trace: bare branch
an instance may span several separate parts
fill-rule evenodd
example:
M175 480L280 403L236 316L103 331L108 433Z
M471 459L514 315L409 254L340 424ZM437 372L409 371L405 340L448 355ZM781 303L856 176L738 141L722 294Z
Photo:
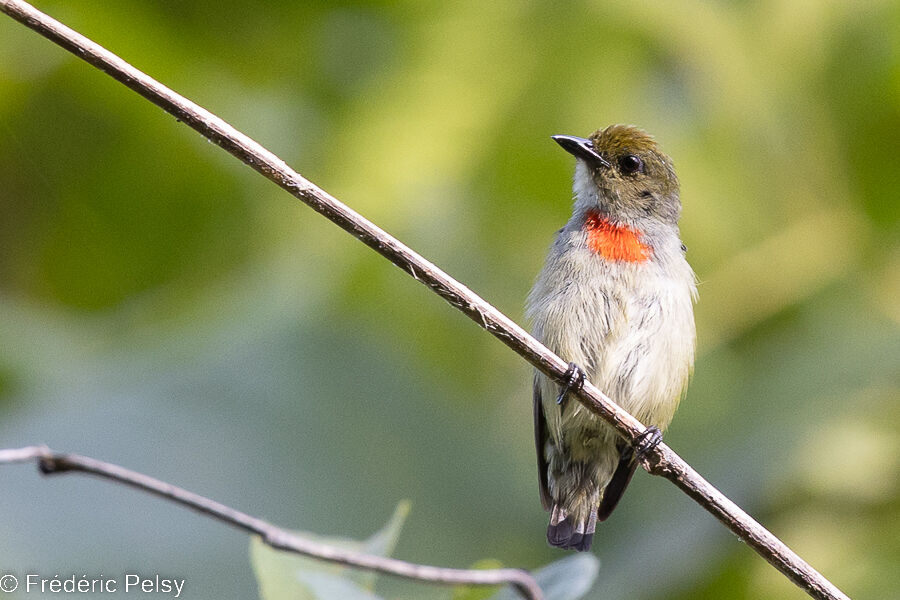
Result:
M37 461L40 471L46 475L76 472L91 474L159 496L252 534L259 535L264 543L274 548L292 552L334 563L414 580L450 585L513 585L526 600L542 600L542 592L536 581L527 571L516 569L474 570L446 568L417 564L390 558L356 552L302 538L262 520L202 496L146 475L112 464L81 455L57 453L45 446L31 446L22 448L0 450L0 464Z
M0 0L0 10L103 71L185 123L335 223L428 287L508 346L535 367L558 382L563 383L567 364L519 326L476 294L392 236L304 178L272 153L213 114L174 92L105 49L20 0ZM822 599L847 599L844 594L775 536L711 485L665 444L659 444L642 463L651 474L665 477L694 499L771 564L812 597ZM585 406L607 422L625 439L633 442L646 428L588 381L581 389L571 393Z

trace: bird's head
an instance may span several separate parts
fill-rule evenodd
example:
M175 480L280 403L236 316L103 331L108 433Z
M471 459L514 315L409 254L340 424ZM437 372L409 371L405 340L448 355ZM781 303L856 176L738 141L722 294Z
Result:
M552 136L554 140L578 159L575 174L576 210L600 212L619 222L638 223L654 220L669 224L677 224L681 209L678 182L671 159L661 151L653 137L636 127L624 125L614 125L597 131L587 138L563 135Z

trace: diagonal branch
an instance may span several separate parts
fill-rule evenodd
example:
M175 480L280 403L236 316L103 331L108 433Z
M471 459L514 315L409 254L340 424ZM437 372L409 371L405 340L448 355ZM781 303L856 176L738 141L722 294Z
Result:
M44 475L78 472L94 475L156 495L253 534L259 535L264 543L272 547L347 566L415 580L451 585L511 585L527 600L542 600L542 592L536 581L527 571L509 568L488 570L453 569L418 564L344 549L300 537L260 519L179 487L117 465L75 454L57 453L45 446L32 446L21 448L0 450L0 464L37 461L40 470Z
M438 294L508 346L535 367L558 382L563 383L567 364L497 309L414 251L300 175L272 153L210 112L176 93L97 44L20 0L0 0L0 10L104 72L182 121L338 225ZM653 474L665 477L694 499L771 564L815 599L848 599L845 595L781 541L715 488L665 444L660 444L643 461L644 468ZM646 428L588 381L581 389L572 393L581 403L608 423L625 439L634 442Z

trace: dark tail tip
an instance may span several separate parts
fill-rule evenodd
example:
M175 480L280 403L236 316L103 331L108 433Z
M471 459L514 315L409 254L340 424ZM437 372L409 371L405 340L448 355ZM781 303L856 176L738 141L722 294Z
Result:
M585 533L582 531L576 531L571 515L561 522L555 525L551 523L548 527L547 534L548 541L551 546L579 551L587 551L591 548L594 532Z

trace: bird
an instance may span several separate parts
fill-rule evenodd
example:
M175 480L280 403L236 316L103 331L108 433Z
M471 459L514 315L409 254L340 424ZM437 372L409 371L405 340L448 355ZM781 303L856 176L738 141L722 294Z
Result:
M678 225L681 211L679 184L672 161L651 135L632 125L612 125L585 138L561 134L551 137L576 159L573 183L574 200L571 218L556 234L545 263L527 299L526 312L538 340L569 363L566 384L562 386L536 369L533 382L534 424L541 503L551 515L546 537L552 546L579 551L590 550L598 521L608 519L635 472L641 453L618 436L608 424L577 401L565 401L570 390L587 379L649 428L637 449L645 453L659 442L685 393L692 374L696 339L693 308L697 298L697 279L687 260Z

